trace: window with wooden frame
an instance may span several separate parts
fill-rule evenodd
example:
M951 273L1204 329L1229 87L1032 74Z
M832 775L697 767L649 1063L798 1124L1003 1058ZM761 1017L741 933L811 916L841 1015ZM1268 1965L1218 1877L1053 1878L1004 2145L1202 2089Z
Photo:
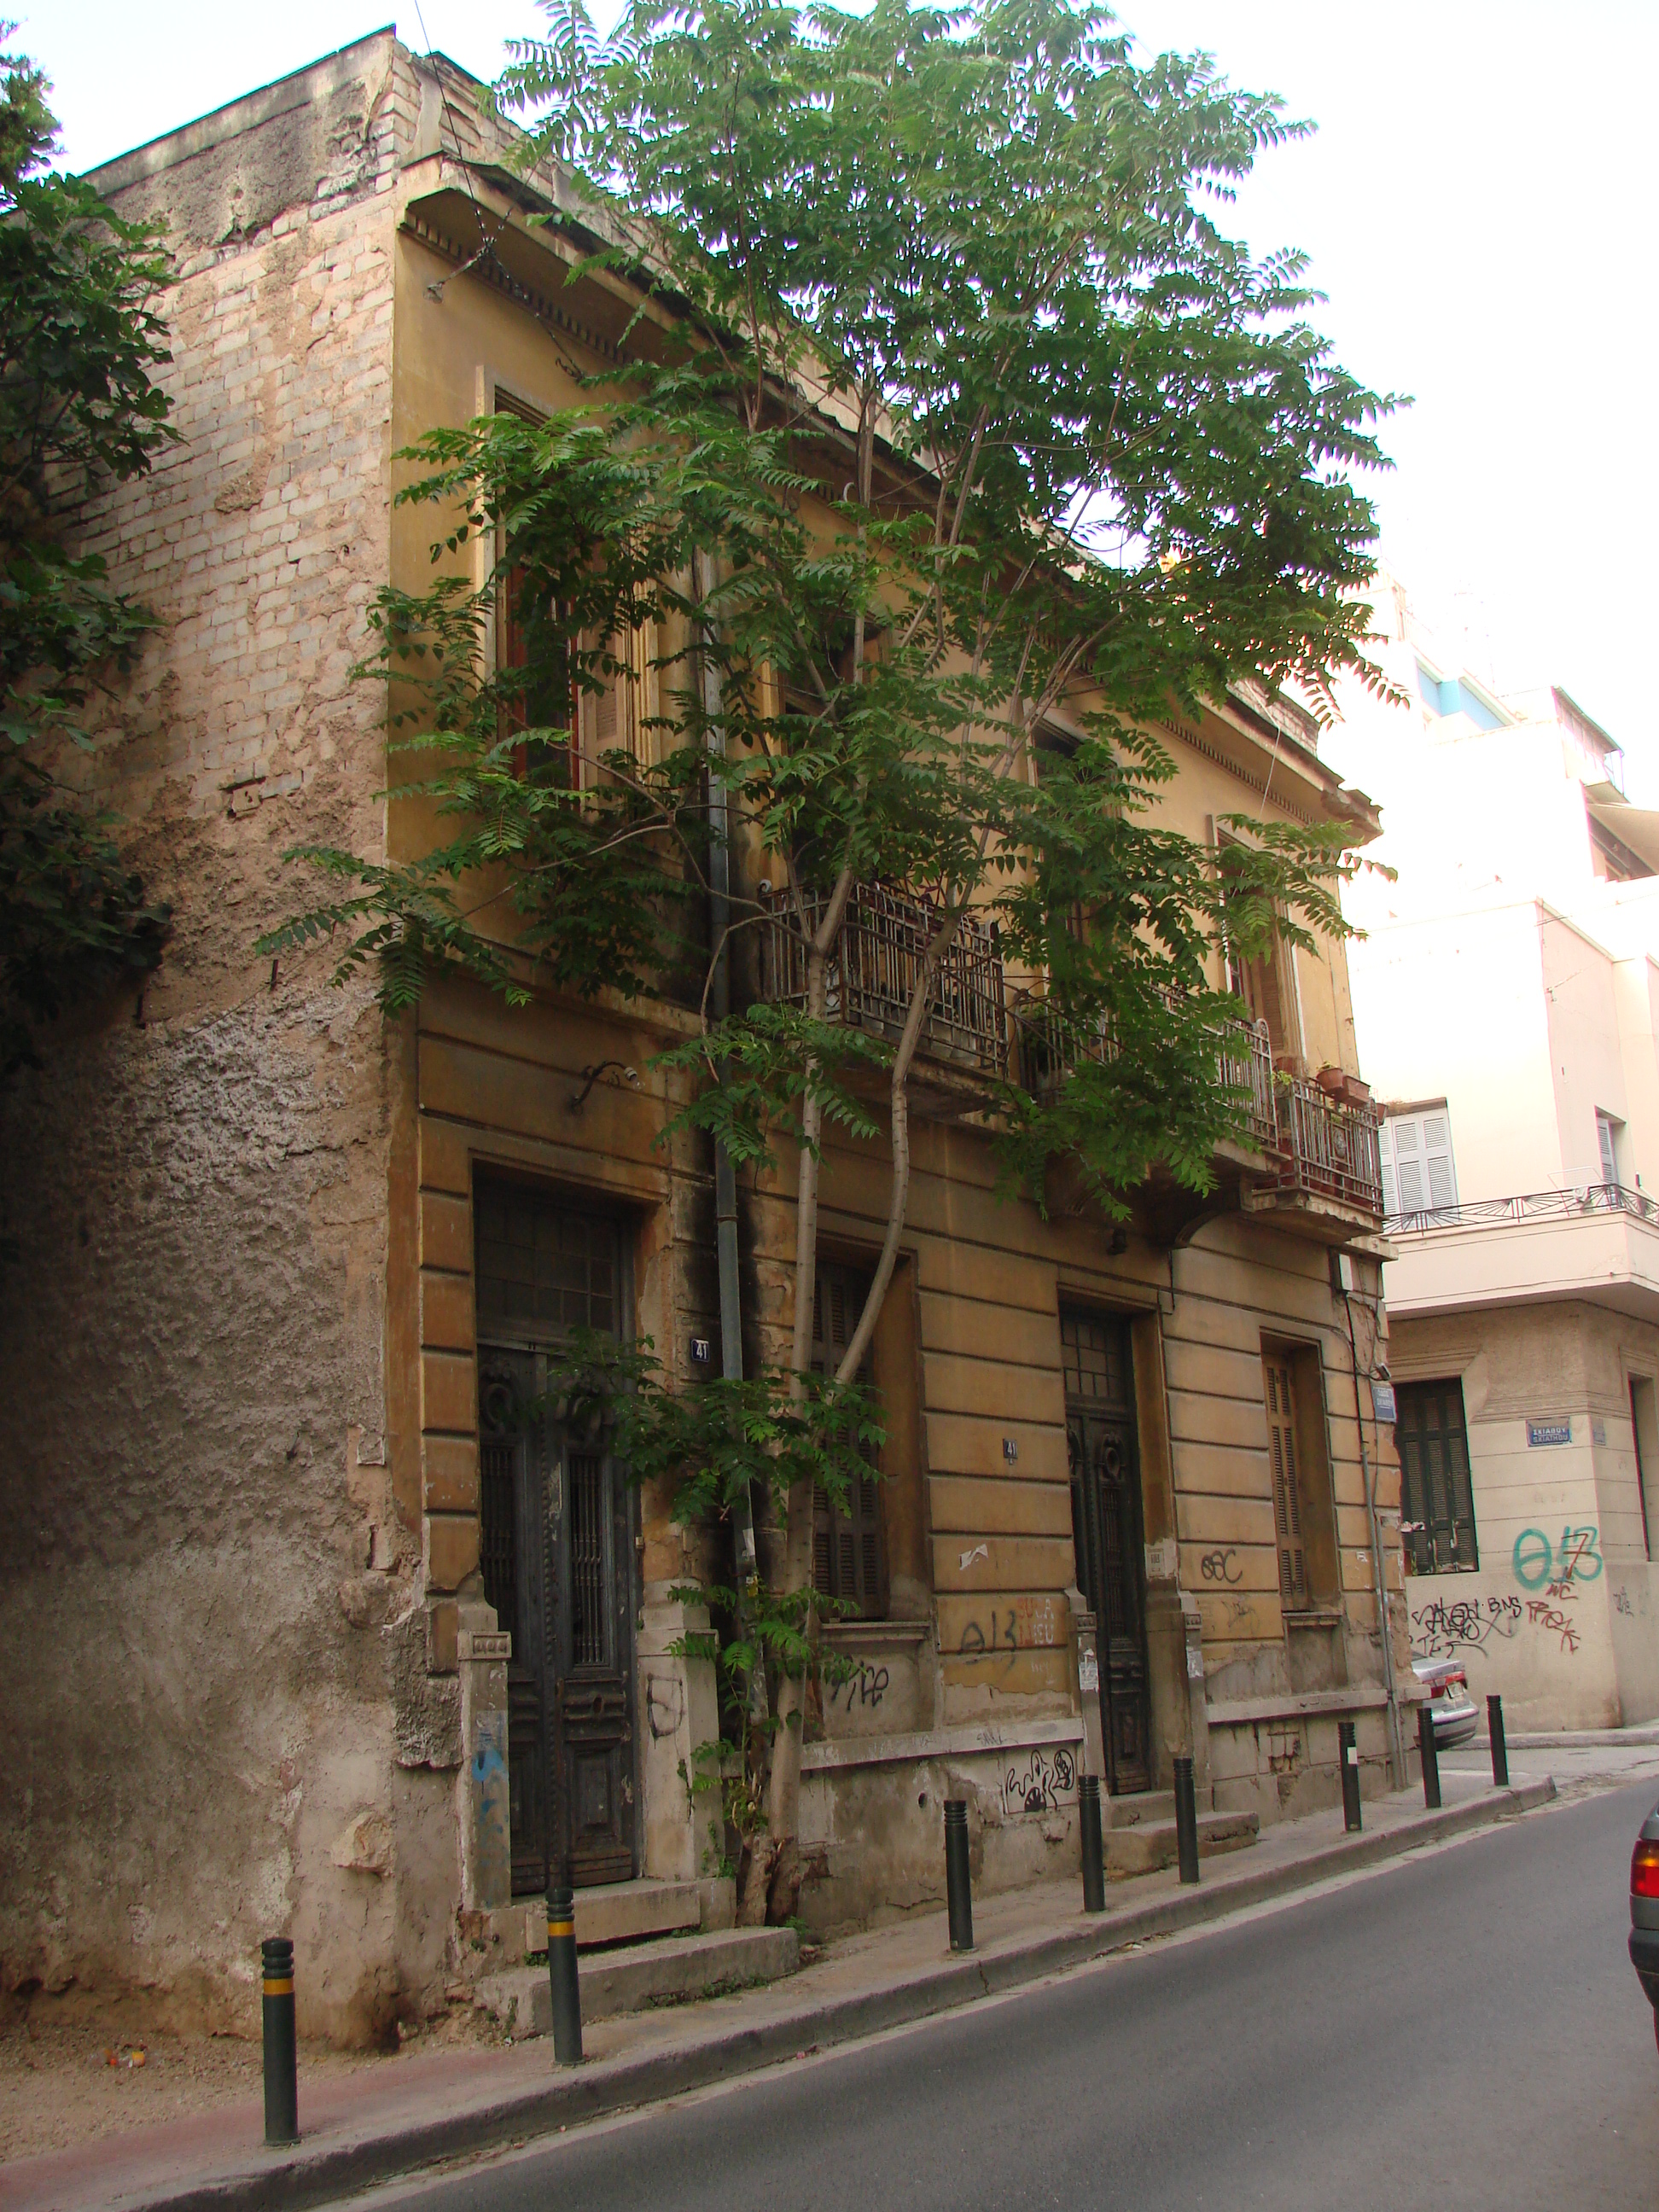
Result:
M1263 1365L1276 1549L1282 1605L1288 1610L1305 1609L1310 1601L1301 1516L1295 1394L1291 1359L1277 1353L1264 1353Z
M1477 1571L1479 1565L1465 1412L1460 1377L1401 1383L1396 1387L1396 1443L1402 1470L1401 1513L1408 1565L1413 1575Z
M1227 928L1224 902L1222 928L1225 990L1243 1001L1250 1021L1265 1023L1274 1058L1300 1055L1302 1041L1292 947L1277 934L1261 950L1247 957ZM1218 840L1218 853L1239 841L1222 836Z
M869 1474L849 1483L843 1503L838 1505L821 1486L815 1490L813 1585L819 1594L855 1605L862 1618L884 1618L886 1605L885 1561L880 1515L880 1478L873 1467ZM816 1273L811 1364L813 1372L832 1375L837 1370L862 1313L872 1279L850 1267L821 1261ZM855 1378L866 1387L872 1380L867 1358Z
M1322 1356L1317 1345L1263 1342L1262 1361L1275 1542L1282 1604L1287 1616L1326 1610L1340 1603L1341 1586Z
M648 629L615 635L606 642L596 670L598 689L576 681L556 605L550 604L546 614L557 643L542 649L538 665L509 712L514 726L568 732L566 744L548 749L546 768L573 789L589 787L597 781L604 755L619 750L641 760L641 712L655 652ZM510 568L501 583L496 623L498 666L530 670L532 650L526 600L527 580L523 568ZM539 425L545 416L504 393L497 393L497 410ZM527 744L515 750L515 767L521 776L531 772ZM591 638L578 641L584 650L592 649Z

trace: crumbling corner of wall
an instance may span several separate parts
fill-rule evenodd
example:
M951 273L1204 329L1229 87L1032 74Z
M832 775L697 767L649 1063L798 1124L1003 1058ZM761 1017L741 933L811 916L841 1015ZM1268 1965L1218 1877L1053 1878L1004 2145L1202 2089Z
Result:
M404 1768L428 1767L443 1771L459 1768L463 1759L459 1680L459 1676L428 1674L425 1613L419 1601L412 1601L405 1611L380 1631L392 1705L398 1763Z

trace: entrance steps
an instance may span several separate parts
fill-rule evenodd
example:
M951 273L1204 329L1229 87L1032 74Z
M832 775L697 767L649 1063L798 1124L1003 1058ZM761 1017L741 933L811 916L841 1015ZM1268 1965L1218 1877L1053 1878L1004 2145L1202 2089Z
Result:
M1103 1812L1109 1821L1103 1835L1104 1863L1109 1875L1130 1876L1157 1871L1177 1863L1178 1850L1172 1790L1139 1792L1103 1799ZM1200 1857L1249 1847L1257 1841L1260 1822L1256 1812L1224 1813L1200 1810L1196 1820Z
M799 1938L792 1928L726 1929L690 1935L671 1935L600 1951L582 1948L581 1920L585 1900L603 1893L579 1892L577 1914L580 2007L583 2021L602 2020L665 2003L690 2001L775 1980L794 1972L799 1965ZM544 1965L517 1968L481 1978L473 1987L473 2002L492 2013L514 2040L551 2033L551 2001L549 1972Z

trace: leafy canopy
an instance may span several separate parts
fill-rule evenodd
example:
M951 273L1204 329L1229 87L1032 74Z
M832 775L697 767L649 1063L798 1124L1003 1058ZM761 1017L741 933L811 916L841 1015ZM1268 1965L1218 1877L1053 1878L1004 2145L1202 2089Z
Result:
M69 532L82 501L100 483L144 475L174 435L154 371L168 358L156 297L171 278L157 226L124 221L84 179L45 171L57 139L44 76L22 56L0 53L0 1079L37 1058L36 1031L73 998L125 976L142 978L158 961L168 917L120 858L109 818L85 808L53 770L63 742L86 742L80 718L103 672L126 665L156 620L137 599L112 587L102 557L73 551Z
M343 929L346 965L377 958L387 1004L408 1003L432 963L456 963L514 994L541 978L586 990L659 986L669 962L661 893L696 877L704 845L702 767L723 787L732 831L809 941L860 881L902 885L935 917L939 959L967 913L996 921L1006 959L1073 1034L1113 1040L1062 1099L1012 1084L1001 1102L1020 1175L1069 1156L1109 1205L1157 1160L1198 1184L1243 1105L1216 1077L1213 946L1340 933L1341 833L1245 823L1218 853L1158 824L1152 809L1173 767L1154 730L1248 680L1328 697L1361 652L1372 516L1353 475L1378 464L1376 398L1330 359L1297 254L1255 261L1218 226L1234 183L1290 126L1274 100L1231 90L1202 57L1136 64L1105 11L1044 0L991 0L953 14L884 0L866 16L750 0L634 8L605 40L577 0L559 0L546 38L521 45L501 93L532 124L526 160L562 163L577 186L549 218L640 301L615 368L545 424L505 414L423 439L406 497L453 516L439 560L482 532L496 555L480 589L444 574L424 594L384 594L375 666L434 751L426 799L465 825L410 869L374 872L341 854L307 856L359 886L266 941ZM765 1157L769 1127L815 1127L838 1048L809 1005L803 1023L745 1006L682 1055L717 1072L690 1114L744 1157ZM571 778L566 697L613 679L633 635L652 641L665 702L655 769L617 754ZM525 615L526 665L492 665L483 642L510 585Z

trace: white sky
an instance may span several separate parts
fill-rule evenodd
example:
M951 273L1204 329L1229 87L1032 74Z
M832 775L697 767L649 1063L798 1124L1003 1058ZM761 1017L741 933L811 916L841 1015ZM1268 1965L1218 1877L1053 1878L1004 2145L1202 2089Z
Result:
M1413 394L1417 404L1383 432L1397 468L1368 485L1380 507L1382 551L1423 607L1491 641L1486 674L1505 690L1560 683L1626 747L1631 796L1659 805L1659 726L1647 687L1659 489L1659 436L1651 396L1656 258L1646 212L1652 87L1659 78L1659 6L1652 0L1578 0L1572 8L1509 0L1123 0L1121 17L1146 50L1207 48L1239 86L1275 91L1321 128L1314 140L1268 155L1241 198L1237 225L1258 252L1291 244L1310 252L1338 358L1376 389ZM8 0L22 18L17 40L53 78L70 166L86 168L349 43L387 19L371 0L286 0L274 9L197 0ZM407 43L439 47L481 78L499 71L505 39L539 26L532 0L421 0L424 30L411 0L396 15Z

